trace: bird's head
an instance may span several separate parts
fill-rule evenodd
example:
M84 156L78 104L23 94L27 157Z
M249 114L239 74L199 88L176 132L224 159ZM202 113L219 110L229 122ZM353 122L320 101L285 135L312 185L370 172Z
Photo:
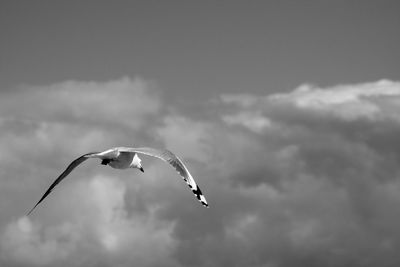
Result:
M135 153L131 163L130 166L130 168L136 168L143 172L144 172L144 170L141 164L141 160L136 153Z

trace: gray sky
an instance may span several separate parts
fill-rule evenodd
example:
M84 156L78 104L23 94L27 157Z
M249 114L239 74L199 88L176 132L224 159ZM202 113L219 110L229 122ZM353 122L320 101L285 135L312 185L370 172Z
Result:
M0 266L6 266L253 266L283 267L294 266L399 266L400 225L400 119L400 52L398 1L166 1L2 1L0 5L0 234ZM210 209L203 208L172 168L162 162L142 156L145 174L134 170L117 171L90 160L75 169L29 217L24 216L63 169L75 158L87 152L105 149L114 146L143 146L166 147L184 159L209 202Z
M138 76L157 81L164 89L173 94L181 93L185 99L208 99L210 94L225 92L248 92L260 94L292 89L305 82L314 83L324 86L340 83L355 83L380 79L399 79L400 56L397 49L400 45L398 1L217 1L93 1L2 1L0 12L0 32L2 40L0 47L0 78L2 88L10 88L22 82L30 84L46 84L71 79L105 81L123 76Z

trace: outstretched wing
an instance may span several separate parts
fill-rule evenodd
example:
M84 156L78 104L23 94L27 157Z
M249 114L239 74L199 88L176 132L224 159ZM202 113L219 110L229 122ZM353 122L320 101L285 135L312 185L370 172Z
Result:
M93 155L99 153L97 152L91 152L93 153L88 153L74 160L58 178L52 183L48 189L41 198L36 204L28 213L27 215L29 216L36 207L48 196L56 185L60 182L74 169L83 162L88 159L88 156Z
M119 147L117 151L123 152L127 152L138 153L158 158L168 163L175 168L178 173L182 176L183 180L187 183L189 187L203 206L208 207L208 204L205 198L200 189L184 164L175 154L168 150L163 150L146 147L138 148Z

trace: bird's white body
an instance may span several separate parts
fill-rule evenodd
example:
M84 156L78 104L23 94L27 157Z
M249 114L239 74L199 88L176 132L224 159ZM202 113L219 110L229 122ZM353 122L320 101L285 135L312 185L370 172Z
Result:
M133 163L133 161L132 163L135 154L131 153L125 153L121 152L123 153L119 153L117 157L108 164L111 167L117 169L126 169L131 167Z
M138 156L137 153L127 152L122 152L117 148L113 148L102 152L88 156L90 158L99 158L103 160L109 160L109 161L108 165L113 168L118 169L136 168L140 169L141 167L141 160Z
M173 153L167 150L163 150L146 147L139 148L121 147L116 147L100 152L93 152L85 154L73 161L67 168L51 185L42 197L33 208L29 211L28 215L34 210L36 206L42 202L58 183L62 181L68 174L80 164L90 158L97 158L101 159L101 165L108 165L113 168L118 169L136 168L144 172L143 168L141 164L141 160L138 156L138 154L142 154L158 158L170 164L181 176L203 206L208 207L208 204L204 196L183 162Z

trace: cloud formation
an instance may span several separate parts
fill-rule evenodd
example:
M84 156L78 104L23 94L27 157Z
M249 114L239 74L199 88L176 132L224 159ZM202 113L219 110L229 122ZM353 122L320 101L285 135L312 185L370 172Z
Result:
M0 265L5 266L204 266L396 266L400 263L397 255L400 245L399 223L400 215L399 139L400 83L386 80L360 84L340 85L327 88L305 85L287 93L261 96L241 94L223 95L203 107L205 115L211 112L217 116L191 115L183 109L169 106L158 87L149 82L138 79L123 78L107 82L87 82L71 81L45 86L26 86L0 94L0 167ZM185 160L210 203L210 209L200 207L172 168L161 162L143 157L145 174L129 171L122 172L98 166L98 162L89 161L76 169L29 218L23 216L51 182L73 158L87 152L119 145L168 147Z

